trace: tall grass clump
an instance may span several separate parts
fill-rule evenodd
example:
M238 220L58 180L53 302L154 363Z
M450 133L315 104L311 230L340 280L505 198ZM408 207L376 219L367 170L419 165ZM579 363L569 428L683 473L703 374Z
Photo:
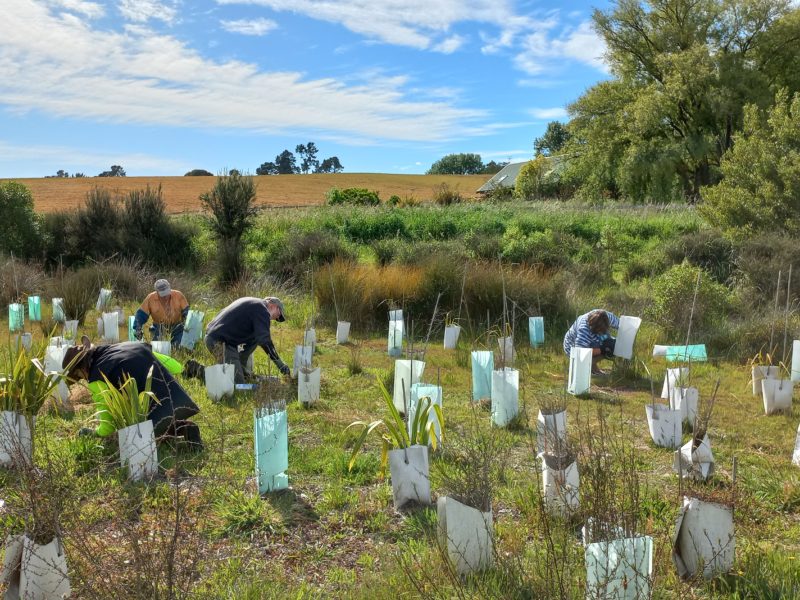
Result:
M0 306L5 307L12 303L21 301L24 296L37 294L44 291L46 277L43 271L35 264L25 262L15 258L6 258L0 257Z
M433 195L433 199L434 203L440 206L449 206L453 204L457 204L462 202L463 198L460 192L456 189L451 188L447 183L442 183L434 188Z
M210 214L208 222L217 242L218 279L224 284L229 284L238 280L244 274L243 247L243 237L253 226L257 211L254 204L256 199L256 184L252 177L233 172L224 174L218 177L212 190L200 196L202 207Z

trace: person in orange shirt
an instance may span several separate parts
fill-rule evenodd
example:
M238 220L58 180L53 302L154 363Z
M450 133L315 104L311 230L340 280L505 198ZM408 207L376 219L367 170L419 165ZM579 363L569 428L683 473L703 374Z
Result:
M149 294L135 314L134 330L137 339L141 340L143 336L143 327L151 317L154 323L150 328L153 341L157 341L171 333L171 345L176 346L180 343L183 332L183 324L189 311L189 303L185 297L180 291L171 289L169 282L165 279L160 279L155 282L155 291Z

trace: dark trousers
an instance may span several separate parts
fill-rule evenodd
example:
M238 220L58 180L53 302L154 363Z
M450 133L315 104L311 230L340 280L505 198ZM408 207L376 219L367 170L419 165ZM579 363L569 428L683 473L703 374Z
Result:
M153 341L160 341L171 328L171 345L176 347L180 344L184 329L184 323L180 323L175 325L170 326L159 324L154 324L150 326L151 337Z
M255 343L247 345L243 345L241 351L237 345L228 345L207 335L205 341L206 346L215 358L217 364L230 364L234 365L235 371L235 383L244 383L246 377L253 374L245 369L249 359L258 346Z

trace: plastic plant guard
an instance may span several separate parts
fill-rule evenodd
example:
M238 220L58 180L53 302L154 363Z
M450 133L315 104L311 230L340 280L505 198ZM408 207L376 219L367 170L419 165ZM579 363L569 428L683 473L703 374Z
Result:
M778 379L780 376L780 367L776 366L761 366L757 365L752 367L751 376L753 395L755 396L763 393L761 382L764 379Z
M461 327L457 325L445 326L444 339L444 349L452 350L456 348L461 331Z
M579 473L577 465L574 459L570 459L569 464L564 464L564 457L540 452L539 456L541 463L545 506L551 513L565 515L579 508Z
M41 309L41 298L38 296L28 296L28 308L29 320L32 322L39 322L42 320Z
M402 350L404 329L403 320L389 320L388 341L388 354L392 357L397 357L402 355Z
M389 313L389 320L392 321L403 321L403 312L402 308L397 310L390 310Z
M102 317L103 327L103 339L108 343L114 343L119 342L119 330L118 315L115 311L111 313L103 313Z
M199 311L189 310L184 325L184 330L181 339L180 346L191 351L194 347L198 340L202 339L204 313Z
M233 396L235 389L235 367L231 364L219 364L205 367L205 382L208 395L213 401L217 402L228 396Z
M499 356L500 364L507 366L513 366L516 356L513 336L504 337L498 338L498 342L500 355Z
M64 322L63 333L63 337L72 342L77 339L78 327L79 324L77 320L68 320Z
M482 399L491 398L492 373L494 369L493 351L473 351L471 354L472 378L472 399L477 402Z
M689 372L689 367L681 367L679 368L668 368L666 373L661 395L661 399L669 399L671 390L676 387L683 387L688 378Z
M112 294L112 290L101 287L95 309L98 311L104 311L107 307L111 300Z
M300 369L311 368L312 364L313 349L312 346L308 346L296 345L294 350L292 373L296 378L300 370Z
M128 341L132 342L136 341L135 330L135 316L129 316L127 320L127 329Z
M311 406L317 403L320 398L321 376L321 368L318 367L314 369L310 368L304 368L300 369L297 379L298 385L298 401L305 406Z
M52 298L52 310L53 320L57 322L64 322L66 319L66 315L64 309L64 302L63 298Z
M795 382L800 381L800 340L794 340L793 343L792 355L791 372L791 380Z
M650 582L652 574L653 552L653 542L651 536L639 536L635 537L623 537L615 540L596 542L587 544L585 550L585 560L587 572L587 598L598 599L631 600L642 600L650 597Z
M732 509L725 505L684 497L681 511L677 519L673 542L672 559L680 577L685 579L695 577L702 569L702 574L705 579L711 579L718 575L726 573L733 568L735 556L735 535Z
M653 350L652 357L667 357L667 352L669 347L665 345L654 345Z
M447 496L440 496L437 502L438 534L440 546L447 548L448 557L453 564L457 573L462 576L474 572L484 570L491 567L493 562L493 517L491 511L483 512Z
M530 345L535 348L541 347L544 343L544 320L542 316L536 316L534 317L529 317L529 335Z
M787 379L762 379L761 382L765 414L770 415L778 413L785 413L790 414L792 410L792 401L794 381Z
M553 454L559 454L561 449L565 448L566 442L567 412L564 410L554 413L543 414L540 409L537 419L537 444L539 453L547 452Z
M413 445L407 448L389 451L389 464L395 509L399 509L411 501L427 505L431 503L428 452L428 447L423 445Z
M614 355L621 358L629 360L633 357L633 350L636 337L642 321L641 318L628 316L621 316L619 320L619 324L617 336L614 349Z
M286 489L288 485L288 476L285 472L288 468L288 427L286 410L271 412L266 409L256 409L254 413L256 475L260 494Z
M68 345L58 346L49 345L45 351L44 370L54 378L60 376L63 370L63 361ZM63 404L69 399L69 387L62 378L56 387L51 395L55 397Z
M706 346L702 344L700 345L678 346L671 346L667 347L666 358L667 362L703 362L707 361Z
M337 331L336 336L337 344L345 344L349 341L350 326L351 326L350 322L339 321L337 324Z
M118 319L118 327L122 327L126 325L126 321L123 309L120 307L115 307L114 311L117 315Z
M695 449L694 444L694 439L692 439L675 452L673 464L673 471L682 474L682 478L700 481L705 481L713 474L715 461L712 453L709 438L705 435Z
M306 346L310 346L315 349L317 341L317 336L315 328L309 328L304 332L303 345Z
M694 427L699 401L699 390L694 387L675 387L670 389L670 407L674 410L680 411L683 422L687 423L692 427Z
M7 467L12 467L19 464L31 464L32 454L32 436L27 418L21 414L9 411L1 411L0 416L0 466Z
M408 420L408 431L410 436L418 402L420 398L430 398L431 402L431 406L438 405L441 409L443 396L441 386L422 383L416 383L411 386ZM437 444L441 442L441 427L434 409L429 412L428 423L435 423L434 428L437 441Z
M24 308L23 304L13 303L10 304L8 309L9 313L9 330L11 333L24 331Z
M16 334L14 338L14 343L13 347L17 353L21 348L25 350L25 352L30 352L32 345L32 333L23 333L21 334Z
M149 480L158 473L158 460L152 420L147 420L117 431L120 451L120 463L127 468L130 480L135 481Z
M2 578L8 585L5 598L9 600L16 598L36 600L52 600L71 597L71 588L68 573L66 555L63 545L58 538L54 538L50 543L43 545L36 544L32 539L25 535L10 536L6 541L6 556L4 560Z
M584 348L572 347L570 353L568 384L568 392L573 395L583 395L589 392L591 384L592 348Z
M795 446L793 454L792 463L796 466L800 467L800 426L799 424L797 433Z
M660 447L675 449L681 447L682 437L682 424L683 418L681 410L677 410L670 408L670 406L658 403L652 403L645 405L649 431L654 444Z
M396 409L401 413L405 414L407 411L406 406L411 404L411 389L413 385L420 382L425 366L425 362L416 360L395 360L395 366L393 396L393 402Z
M504 369L492 371L492 391L491 395L492 403L492 410L491 415L492 423L497 426L504 427L511 423L517 416L519 412L519 370L506 367Z
M171 356L171 342L167 341L154 341L150 343L154 353L157 353L169 357Z

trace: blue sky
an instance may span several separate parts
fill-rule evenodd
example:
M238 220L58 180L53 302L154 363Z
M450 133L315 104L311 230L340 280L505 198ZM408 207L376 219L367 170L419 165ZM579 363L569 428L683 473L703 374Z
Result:
M337 155L348 172L422 173L440 156L453 152L478 152L486 160L521 160L531 156L533 140L551 119L564 119L566 105L607 74L602 60L603 46L589 25L592 7L607 8L608 2L571 0L209 0L3 0L4 14L0 22L0 177L38 177L63 169L92 175L120 163L130 175L179 175L195 167L217 172L228 167L251 172L284 149L313 140L320 150L319 158Z

